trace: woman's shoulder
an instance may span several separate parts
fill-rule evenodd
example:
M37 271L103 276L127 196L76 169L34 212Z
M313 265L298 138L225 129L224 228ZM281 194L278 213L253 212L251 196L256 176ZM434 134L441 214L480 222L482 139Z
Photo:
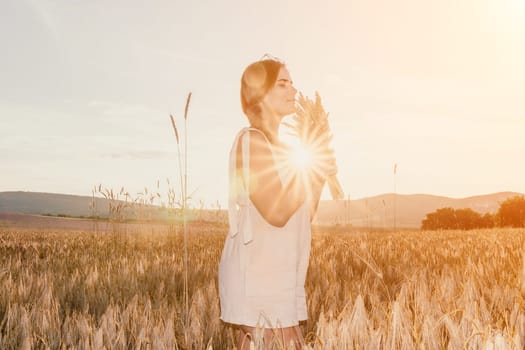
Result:
M251 138L253 136L257 137L261 137L266 138L266 136L262 130L252 127L245 127L241 129L240 129L238 133L236 134L239 136L244 136L245 134L249 134Z
M273 150L265 135L260 130L253 128L243 128L239 133L237 142L236 153L238 158L242 157L243 151L248 151L249 157L256 159L271 159L273 155Z
M245 127L238 132L237 139L242 142L249 142L250 146L260 146L269 147L269 142L265 134L260 130L255 128L249 127Z

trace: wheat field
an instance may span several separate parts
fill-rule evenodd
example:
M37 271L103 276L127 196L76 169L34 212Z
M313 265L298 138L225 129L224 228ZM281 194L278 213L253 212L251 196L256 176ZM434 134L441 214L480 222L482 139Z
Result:
M183 239L179 230L142 227L138 232L102 233L21 228L0 228L0 349L234 349L234 332L220 321L217 291L217 268L227 229L211 225L191 224L189 234L189 310L186 316L183 297ZM324 230L314 233L307 285L309 321L301 326L309 349L521 349L525 346L525 229L495 229L466 231L371 233Z

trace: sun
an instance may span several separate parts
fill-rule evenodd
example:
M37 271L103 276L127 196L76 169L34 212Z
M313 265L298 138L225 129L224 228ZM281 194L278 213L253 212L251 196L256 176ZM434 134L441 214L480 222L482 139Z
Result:
M311 169L313 162L313 155L311 151L301 144L297 144L292 147L290 154L290 161L292 166L297 169L303 171Z

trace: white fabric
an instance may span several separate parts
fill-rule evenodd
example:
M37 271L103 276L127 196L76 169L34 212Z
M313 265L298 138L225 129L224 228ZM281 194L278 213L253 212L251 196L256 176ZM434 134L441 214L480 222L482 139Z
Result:
M276 227L270 224L264 219L250 200L248 188L249 180L249 130L260 131L256 129L243 128L235 139L230 154L229 175L230 179L229 212L230 229L226 239L219 266L219 291L221 307L221 319L226 322L254 327L258 325L268 328L288 327L297 325L299 321L307 319L307 312L304 285L309 258L311 234L309 207L307 201L297 210L283 227ZM239 142L242 142L242 172L244 181L237 178L237 151ZM286 181L286 177L280 172L281 182Z

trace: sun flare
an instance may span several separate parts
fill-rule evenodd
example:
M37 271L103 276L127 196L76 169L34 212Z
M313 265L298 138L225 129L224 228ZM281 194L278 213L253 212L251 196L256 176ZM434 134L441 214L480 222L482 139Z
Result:
M313 163L313 157L312 153L306 148L302 145L297 145L293 147L290 155L290 159L292 166L300 170L306 170L311 168Z

